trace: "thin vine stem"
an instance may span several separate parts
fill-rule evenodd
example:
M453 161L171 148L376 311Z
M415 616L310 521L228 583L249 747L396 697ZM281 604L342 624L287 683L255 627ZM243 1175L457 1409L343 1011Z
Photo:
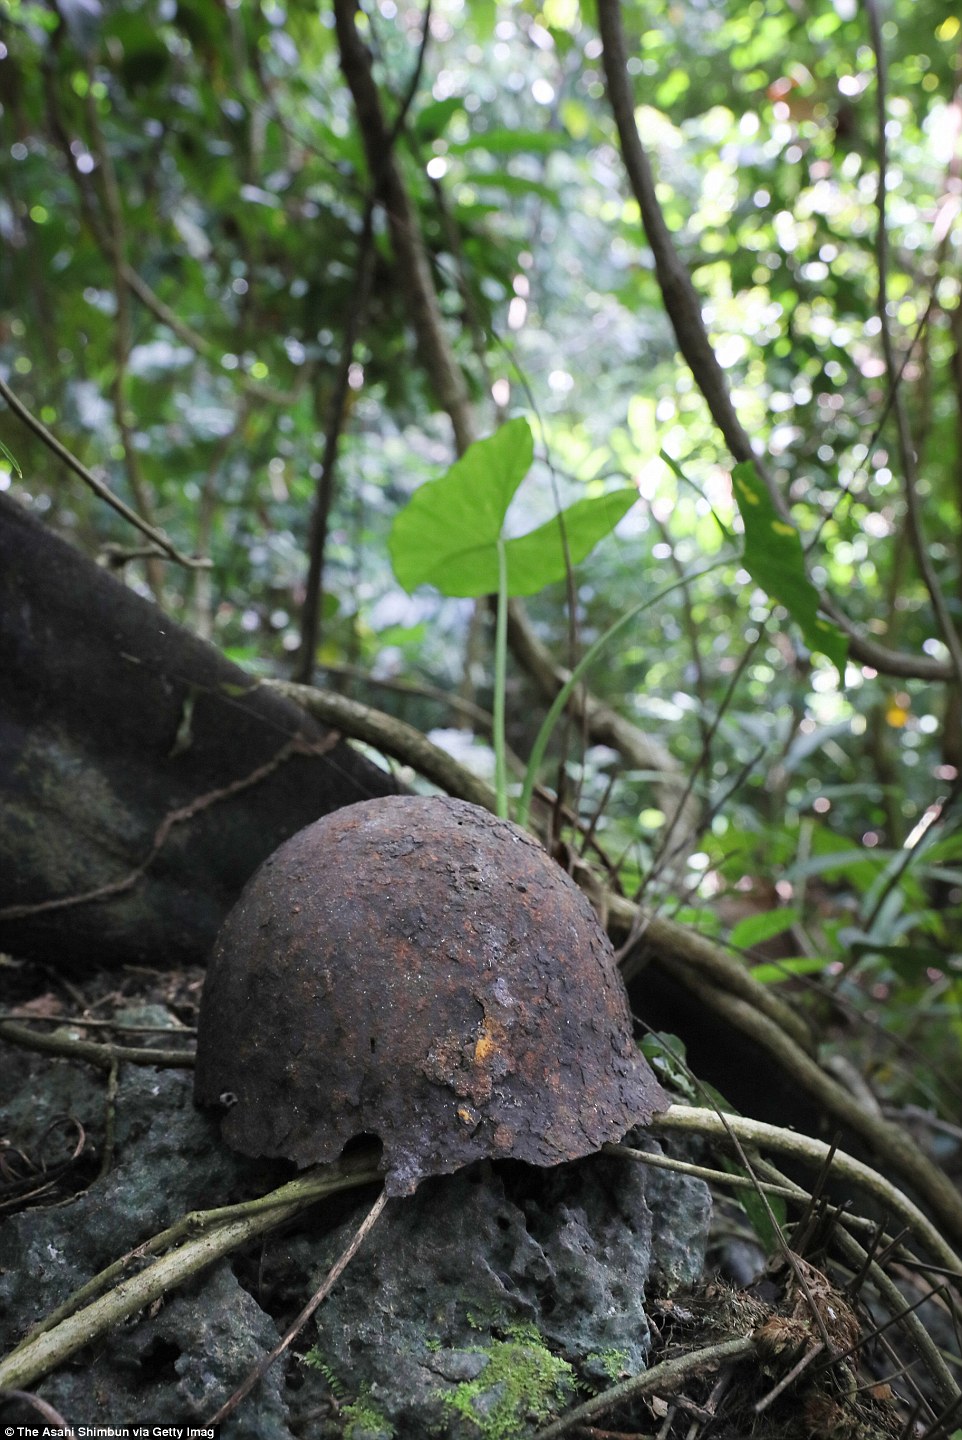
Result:
M505 540L499 536L497 543L498 573L498 589L496 619L495 662L493 709L493 732L495 756L495 781L497 816L503 819L508 818L508 808L506 756L505 697L507 666L508 574ZM519 824L526 824L527 809L523 813L524 819L519 814Z

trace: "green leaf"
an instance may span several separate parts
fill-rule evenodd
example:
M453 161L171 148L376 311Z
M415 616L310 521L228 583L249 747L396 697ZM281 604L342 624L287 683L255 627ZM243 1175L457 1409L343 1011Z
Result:
M585 559L598 542L611 532L638 498L638 491L632 487L581 500L533 531L505 542L508 571L509 593L513 596L525 596L537 593L547 585L563 579L566 573L565 541L571 566Z
M752 967L750 971L752 978L761 984L769 985L778 983L799 975L819 973L825 969L829 962L825 957L813 956L789 957L780 961Z
M464 111L464 102L459 96L453 96L442 100L429 103L417 114L414 124L415 131L421 140L430 141L438 138L444 133L454 114Z
M550 153L563 145L567 138L563 132L555 130L529 130L499 128L486 131L480 130L466 139L453 143L449 147L450 153L463 154L479 150L495 154L513 154Z
M787 1216L786 1200L781 1196L769 1195L767 1201L754 1189L743 1188L735 1192L737 1200L764 1250L767 1255L773 1254L779 1242L779 1232L784 1226ZM724 1157L720 1166L731 1175L747 1176L749 1172L742 1166Z
M409 592L421 584L430 584L448 596L477 597L498 591L498 544L503 546L508 572L508 593L513 596L531 595L565 576L567 563L578 564L610 532L638 497L634 488L578 501L561 514L522 536L502 541L502 527L510 502L533 460L533 442L527 421L522 416L508 422L488 438L475 443L444 475L422 486L395 519L388 548L396 577Z
M462 178L464 184L476 190L495 188L507 195L522 197L536 196L560 211L562 207L558 189L550 184L528 177L511 174L503 169L488 171L469 171Z
M408 592L425 582L433 585L445 595L479 596L497 590L497 547L508 506L533 460L533 441L527 419L519 417L505 423L491 436L475 443L444 474L420 487L394 520L389 540L389 551L395 575Z
M843 681L848 642L841 630L818 614L818 594L806 573L801 541L795 527L777 514L768 491L753 462L742 462L734 467L732 474L733 490L744 524L745 540L743 563L755 583L785 608L800 629L810 649L825 654L834 663Z
M695 1103L699 1101L686 1059L686 1048L683 1040L669 1032L649 1032L640 1039L639 1048L660 1080L678 1093Z
M874 944L869 940L852 942L850 948L854 957L861 958L866 956L888 960L901 979L908 981L916 981L922 978L929 968L944 970L947 964L947 955L944 950L912 944L908 945Z
M798 910L787 907L748 916L739 922L732 928L729 938L731 944L737 948L749 948L769 940L789 929L798 919Z

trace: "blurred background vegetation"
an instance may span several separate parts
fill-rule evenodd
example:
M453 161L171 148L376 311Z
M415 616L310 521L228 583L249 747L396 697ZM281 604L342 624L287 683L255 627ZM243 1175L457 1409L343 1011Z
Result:
M616 882L725 941L820 1017L827 1044L855 1058L883 1102L958 1111L962 1092L962 834L959 829L960 691L944 620L962 628L962 321L960 267L962 25L953 6L933 0L890 0L883 13L850 0L630 0L622 6L639 132L656 169L658 198L740 416L800 530L811 578L897 665L849 664L843 680L733 558L638 614L587 677L594 693L661 743L701 806L679 866L658 864L666 819L655 775L569 727L544 774L603 848ZM183 551L211 556L209 572L137 557L138 535L88 492L6 408L0 409L0 485L174 616L254 672L288 676L307 665L317 680L410 721L485 773L490 771L491 627L487 606L398 587L387 555L390 525L411 493L453 460L451 431L412 333L405 280L371 182L329 6L296 0L0 0L0 377L45 427ZM529 417L539 458L509 517L521 532L573 500L634 484L640 502L572 577L528 601L530 619L559 665L569 665L628 608L733 549L732 458L678 349L618 148L594 7L574 0L369 1L358 17L456 356L485 434L510 414ZM517 666L506 692L510 745L525 758L544 709ZM304 620L312 514L325 517L319 607L317 633Z

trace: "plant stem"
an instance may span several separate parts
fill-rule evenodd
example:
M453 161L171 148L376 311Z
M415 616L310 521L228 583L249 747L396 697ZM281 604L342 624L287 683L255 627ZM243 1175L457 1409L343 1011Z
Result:
M547 744L572 692L590 666L608 643L628 622L675 590L730 562L730 557L724 557L700 569L682 576L647 599L630 608L621 616L591 645L558 692L544 719L531 749L516 817L517 824L527 826L534 786ZM495 733L497 749L497 714L496 710ZM495 704L497 706L497 682ZM499 595L499 615L501 603Z
M495 783L497 812L498 818L508 819L505 718L508 599L507 560L504 539L499 537L497 541L498 569L498 586L494 666L493 735L495 754ZM520 819L518 823L525 824L527 819Z

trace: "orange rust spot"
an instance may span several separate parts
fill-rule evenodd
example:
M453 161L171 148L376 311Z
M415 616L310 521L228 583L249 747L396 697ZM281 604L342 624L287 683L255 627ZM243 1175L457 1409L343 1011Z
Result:
M478 1065L484 1064L496 1050L498 1044L486 1021L476 1041L474 1057L474 1063Z

